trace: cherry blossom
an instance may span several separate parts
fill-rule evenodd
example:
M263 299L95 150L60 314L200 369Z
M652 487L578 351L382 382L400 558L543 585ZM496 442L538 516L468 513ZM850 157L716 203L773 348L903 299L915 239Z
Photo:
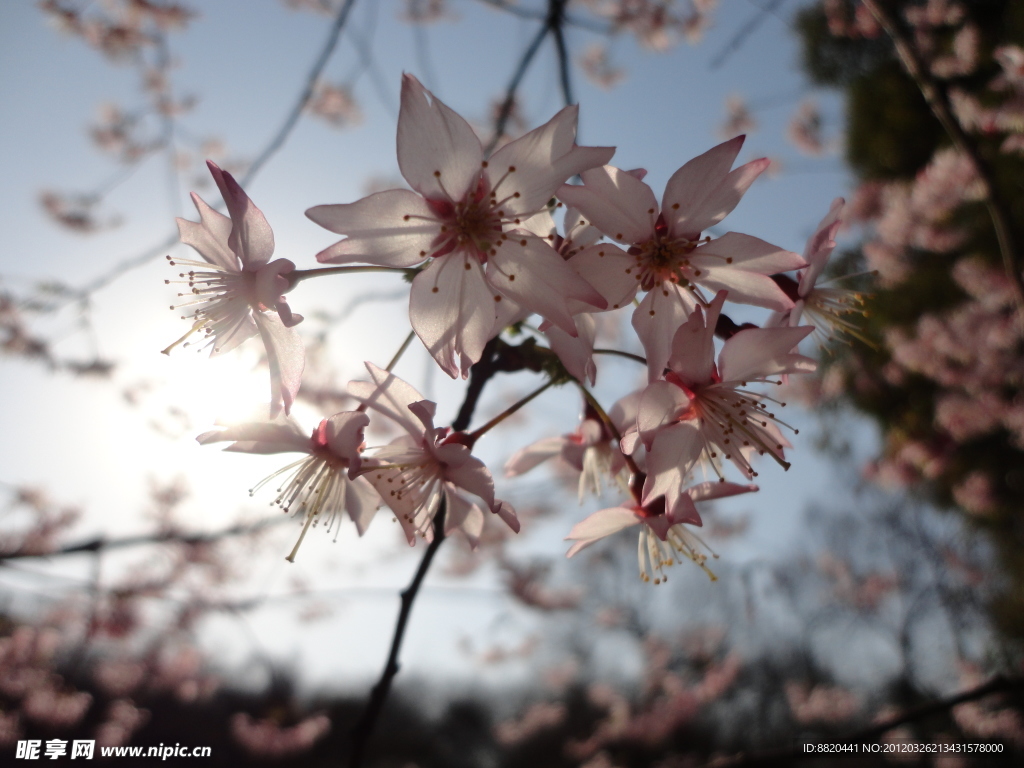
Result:
M664 568L681 561L678 556L683 556L693 561L714 579L714 575L705 565L707 557L700 549L706 547L700 539L686 529L683 524L701 526L702 521L694 503L703 501L757 491L756 485L706 481L686 489L680 496L683 501L678 512L674 513L667 509L665 496L660 496L645 504L634 498L625 504L596 512L575 525L565 539L575 541L566 554L570 558L586 547L605 537L642 522L638 546L639 576L645 582L653 580L656 585L666 580ZM643 475L635 479L634 486L644 485Z
M618 309L631 301L634 291L630 284L625 291L619 281L602 269L594 269L596 259L601 259L605 253L625 254L615 246L607 243L598 244L603 234L584 219L578 210L570 207L565 210L563 231L565 235L559 234L553 217L546 209L523 223L524 228L548 240L571 268L583 279L587 280L606 302L605 310ZM538 330L545 334L551 347L569 373L578 380L595 384L597 371L593 357L597 328L596 320L592 315L600 310L592 304L570 299L567 305L571 312L577 328L577 335L573 336L549 321L542 322ZM627 172L641 180L647 172L642 168ZM529 313L523 310L513 321L526 319Z
M609 161L615 149L575 145L577 107L566 107L547 123L504 146L487 159L471 125L426 90L411 74L403 79L397 143L399 168L413 190L383 191L351 204L315 206L306 215L325 228L348 237L318 253L320 262L339 263L361 262L399 268L425 265L413 281L410 298L410 324L433 357L449 375L467 377L470 366L480 358L484 345L524 309L537 313L573 337L578 333L567 302L574 299L603 309L606 301L541 239L521 225L526 219L543 210L560 185L569 177Z
M270 418L289 412L300 384L304 361L302 341L292 327L304 318L292 313L283 294L292 287L288 277L296 266L288 259L270 260L274 247L274 236L266 219L231 175L210 161L208 166L228 208L230 219L214 210L193 192L192 199L200 216L200 223L177 218L181 241L193 247L203 258L203 262L167 257L171 264L190 267L189 272L181 274L191 291L180 294L190 300L171 308L193 307L194 326L183 337L162 351L166 353L198 331L205 332L212 356L226 352L258 333L264 343L271 374Z
M744 140L743 135L717 146L683 165L668 181L660 208L650 187L631 174L609 166L582 171L583 186L563 185L557 194L562 201L578 209L595 227L612 239L629 245L628 253L596 250L590 257L586 274L602 274L630 296L638 289L648 292L633 314L632 322L645 348L651 381L659 377L669 356L674 332L698 303L705 303L699 287L729 290L730 300L783 311L794 304L768 275L806 266L798 255L746 234L728 233L716 239L701 238L701 232L720 223L737 204L751 184L770 165L767 159L756 160L730 171Z
M665 378L650 384L642 394L638 409L637 430L623 437L623 449L631 454L641 441L647 452L648 476L644 484L642 502L646 504L664 495L670 514L676 515L685 504L683 482L698 459L703 459L721 477L718 465L720 458L731 460L748 479L757 475L750 463L752 453L769 454L787 469L783 448L790 446L776 425L785 424L768 411L765 402L778 402L772 398L746 389L750 381L770 382L769 376L814 371L815 361L790 351L814 329L810 326L791 328L754 328L739 331L726 341L715 364L714 329L727 292L719 292L706 310L697 308L675 335Z
M794 307L784 312L776 313L766 322L767 327L788 326L795 327L805 318L822 335L830 339L835 333L843 333L862 338L860 326L847 318L851 314L862 314L863 294L855 290L836 287L817 286L817 282L824 271L829 257L836 246L835 236L842 224L841 216L845 203L844 198L835 198L829 210L807 242L803 256L810 266L801 271L799 283L784 275L777 275L773 278L795 302Z
M305 515L305 523L297 543L287 559L292 562L308 529L326 518L328 532L332 529L338 516L344 511L355 524L360 537L365 532L381 502L378 494L364 478L357 476L362 464L363 431L370 421L365 413L352 411L339 413L320 422L310 437L306 435L292 419L282 418L266 422L251 422L203 433L196 440L203 445L216 442L233 441L225 450L253 454L273 454L285 452L308 453L307 457L288 465L264 479L251 490L250 495L275 478L284 475L287 479L279 488L275 503L288 513L298 503L296 511Z
M459 529L473 547L478 543L484 526L484 515L479 505L463 496L462 490L478 498L514 531L519 532L519 523L511 504L495 498L493 478L483 462L470 454L474 438L462 432L453 432L447 427L435 428L433 422L436 404L426 400L410 384L367 361L371 382L355 381L349 383L348 392L365 406L386 416L404 429L406 433L375 452L362 472L395 514L412 546L418 536L429 540L432 536L432 525L443 495L446 505L445 534Z
M613 435L593 407L587 404L580 425L571 433L556 437L545 438L518 451L509 459L505 466L506 476L511 477L521 475L551 458L558 456L579 472L579 496L581 503L588 488L597 496L601 491L601 477L617 478L626 466L626 461ZM609 417L620 433L626 431L635 421L640 392L636 391L616 402L608 411Z

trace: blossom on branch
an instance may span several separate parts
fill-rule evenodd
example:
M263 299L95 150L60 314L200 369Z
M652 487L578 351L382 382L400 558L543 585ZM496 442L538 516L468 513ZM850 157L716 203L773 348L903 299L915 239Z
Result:
M726 341L715 365L714 330L727 292L719 292L706 311L698 307L675 335L665 378L651 383L641 395L635 431L623 437L623 449L632 454L641 442L647 450L648 473L641 500L645 505L664 495L669 513L677 516L687 505L682 485L697 461L702 458L721 477L720 458L731 460L748 479L757 475L749 462L753 453L768 454L788 470L783 449L789 446L776 424L787 426L768 410L765 401L776 402L773 398L746 389L750 381L778 383L768 377L816 370L815 361L790 351L814 329L809 326L793 328L753 328L739 331Z
M715 576L705 565L707 557L701 549L707 548L701 540L684 528L684 524L700 526L702 522L694 502L704 501L757 491L757 485L706 481L686 489L679 497L685 501L679 512L673 513L667 509L665 497L660 496L643 505L635 497L625 504L596 512L575 525L565 539L575 541L566 554L569 558L600 539L637 524L642 524L638 546L639 575L644 582L652 581L657 584L667 580L663 569L680 561L680 556L690 559L700 567L715 581ZM644 479L642 475L634 481L634 485L643 485Z
M303 344L293 327L304 318L292 313L283 294L292 287L288 275L296 269L294 263L286 259L269 260L274 250L274 235L265 217L231 175L212 162L207 163L227 206L230 218L218 213L193 192L192 199L200 215L200 223L177 218L181 241L193 247L204 258L202 262L168 257L170 264L190 267L189 272L180 274L191 291L178 295L190 299L172 308L193 307L193 326L184 336L162 351L165 355L196 332L204 332L213 356L228 351L258 333L264 343L271 375L270 417L289 412L300 385L304 361Z
M475 438L462 432L453 432L447 427L435 428L433 422L436 404L426 400L410 384L367 361L371 382L354 381L349 383L348 392L367 407L384 415L403 428L406 433L375 452L371 459L367 459L362 473L394 512L410 544L414 544L417 536L430 540L433 534L432 526L443 496L446 504L445 533L460 530L473 547L478 543L484 527L484 514L479 505L464 496L463 491L480 499L514 531L519 532L519 522L511 505L495 498L493 478L483 462L470 454Z
M329 230L348 237L316 255L321 262L342 263L360 262L400 268L424 267L411 283L410 324L435 360L451 377L468 376L469 367L481 357L484 345L523 310L537 313L573 337L578 333L567 302L574 299L603 309L606 301L541 239L521 225L525 220L543 210L560 185L569 177L609 161L615 149L575 145L577 107L566 107L547 123L503 147L486 160L479 140L468 123L426 90L413 76L407 74L403 80L397 144L399 168L412 189L383 191L351 204L317 206L306 211L309 218Z
M835 198L828 212L807 241L803 255L809 266L802 270L798 282L784 275L777 275L773 278L794 302L794 306L787 311L774 313L767 323L766 327L796 326L803 320L808 321L823 337L832 338L838 333L845 333L865 340L859 326L847 318L851 314L863 314L864 295L856 290L833 287L818 286L817 282L824 272L829 257L836 246L835 237L842 223L841 216L845 202L843 198Z
M339 515L345 511L355 524L358 532L362 537L380 504L379 495L364 478L357 476L362 460L360 453L364 445L363 432L370 420L365 413L353 411L339 413L320 422L310 437L306 435L291 418L279 418L272 421L247 423L203 433L196 440L203 445L216 442L233 441L226 451L259 454L273 454L287 452L307 453L307 457L286 466L261 481L250 491L250 495L274 478L285 476L274 503L289 513L297 503L295 511L305 515L305 522L298 541L287 559L292 562L308 529L326 519L326 530L330 531Z
M629 245L628 252L596 250L587 255L586 274L602 274L632 296L639 289L648 293L633 313L632 322L644 346L651 380L659 378L669 357L674 333L698 303L706 303L700 288L729 291L730 300L783 311L794 304L768 275L806 266L800 256L748 235L728 233L716 239L700 237L703 231L718 224L733 210L751 184L770 165L767 159L759 159L730 171L745 138L741 136L717 146L683 165L668 181L660 208L650 187L628 172L609 166L582 171L583 186L563 185L558 192L559 199L579 210L588 221L613 240Z
M592 406L587 403L580 425L571 433L562 436L545 438L518 451L505 464L506 477L514 477L527 472L547 460L558 456L579 473L579 496L581 503L587 489L599 496L601 489L601 477L617 479L626 467L626 461L612 433ZM609 409L608 416L620 433L626 431L635 421L640 392L636 391L622 398Z

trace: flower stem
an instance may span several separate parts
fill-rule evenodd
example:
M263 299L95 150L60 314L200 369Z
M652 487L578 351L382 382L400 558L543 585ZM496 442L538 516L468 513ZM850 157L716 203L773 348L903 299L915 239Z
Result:
M553 381L550 380L533 392L517 402L476 430L467 435L470 441L471 446L478 438L516 412L553 385Z
M406 338L385 369L387 372L391 372L409 346L415 336L415 331L410 331Z
M341 266L304 270L297 270L285 276L290 282L289 291L299 283L310 278L339 274L352 274L374 272L388 272L410 274L414 274L416 270L382 266Z
M596 412L618 443L621 443L622 436L618 429L606 412L593 395L582 383L577 381L580 390L587 402ZM629 454L622 453L627 465L634 476L643 474L633 458Z
M373 688L366 708L352 730L352 747L350 755L349 768L360 768L363 764L363 756L367 742L373 730L388 695L392 681L399 671L398 656L412 607L424 578L438 549L445 538L446 497L442 494L440 504L433 525L433 538L426 550L414 576L408 587L400 593L401 605L388 657L380 677Z

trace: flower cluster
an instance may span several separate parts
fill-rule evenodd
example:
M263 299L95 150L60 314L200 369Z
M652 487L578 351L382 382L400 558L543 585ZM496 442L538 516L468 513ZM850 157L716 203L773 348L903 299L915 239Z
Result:
M589 517L570 530L571 554L616 531L641 523L640 576L659 583L665 567L683 556L704 566L705 546L685 526L701 525L698 502L758 490L754 484L727 481L724 467L731 462L747 482L756 476L757 456L768 456L788 469L778 401L755 388L816 367L795 349L814 329L800 318L833 323L842 313L846 292L814 286L834 245L843 201L837 200L808 243L804 257L750 235L716 230L770 161L758 159L734 168L744 137L728 140L684 164L671 177L659 202L640 169L626 171L609 164L615 148L576 145L577 107L571 107L488 156L470 125L408 74L403 78L397 142L399 168L411 188L379 191L353 203L313 206L308 218L343 238L316 255L320 262L339 266L302 271L285 259L271 260L274 240L267 221L229 174L209 164L230 214L223 217L194 195L201 222L179 221L183 242L195 247L205 262L174 260L191 268L182 274L191 290L192 332L204 331L215 354L260 333L270 362L272 399L268 420L224 427L199 436L199 443L230 442L228 450L252 453L292 452L305 455L256 486L280 478L275 504L305 517L301 536L323 520L330 530L344 511L362 535L379 506L389 506L411 543L424 538L458 530L475 547L489 511L518 533L519 522L511 505L496 498L492 473L471 453L476 440L553 383L576 382L587 404L579 429L564 437L548 438L518 452L505 468L510 476L559 455L580 473L580 495L608 484L621 489L624 501ZM391 271L411 275L409 325L439 366L453 378L467 378L476 364L547 372L550 382L474 432L435 426L436 405L386 368L367 362L368 380L350 382L346 392L360 405L325 419L308 435L287 415L301 384L302 348L285 294L304 279L354 271ZM645 357L611 349L645 364L648 383L606 411L586 387L597 379L597 315L627 308ZM516 354L540 356L532 362L494 361L496 339L511 325L537 335ZM736 324L722 312L727 300L774 311L763 327ZM363 437L372 419L384 418L401 429L401 437L369 451ZM563 227L554 217L564 207ZM726 340L716 354L716 335Z

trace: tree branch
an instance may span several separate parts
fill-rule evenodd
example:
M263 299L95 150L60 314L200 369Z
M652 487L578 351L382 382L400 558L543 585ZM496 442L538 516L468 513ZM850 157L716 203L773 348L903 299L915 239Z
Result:
M570 62L564 37L565 15L565 8L566 0L549 0L549 4L547 24L552 32L555 42L559 65L560 83L565 106L569 106L575 103L572 91L570 77Z
M446 500L443 490L439 508L434 520L433 537L427 548L412 580L407 588L401 592L401 605L388 657L380 677L371 691L369 702L352 730L352 746L349 764L350 768L359 768L363 763L363 757L366 745L389 693L392 681L399 671L398 655L400 650L409 616L423 580L437 551L445 537Z
M144 534L116 539L108 539L101 537L69 545L55 550L42 552L34 551L18 551L7 553L0 553L0 563L10 560L33 558L49 558L84 553L93 553L115 549L152 544L175 543L191 545L211 543L224 538L247 535L279 523L292 519L278 514L250 524L237 524L216 532L187 534L174 531L168 531L152 534Z
M495 133L485 150L485 155L489 156L497 146L500 141L506 134L507 123L511 115L519 85L543 41L551 29L546 22L540 29L528 46L521 59L506 90L506 96L501 106L495 124Z

